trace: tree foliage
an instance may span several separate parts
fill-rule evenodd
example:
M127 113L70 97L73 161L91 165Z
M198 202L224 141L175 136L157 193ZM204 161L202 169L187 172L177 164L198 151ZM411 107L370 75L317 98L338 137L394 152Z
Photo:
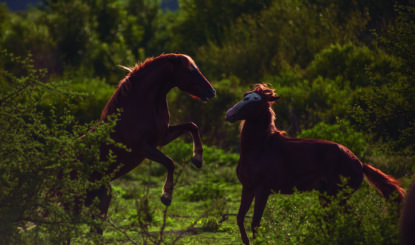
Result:
M364 126L376 133L376 135L386 141L393 150L404 151L408 151L409 154L413 154L415 147L414 134L415 136L415 118L414 103L415 87L414 89L415 74L413 69L415 60L415 49L413 44L415 40L415 29L414 25L415 13L415 8L411 7L405 8L401 7L397 9L400 14L396 21L396 25L390 27L385 35L378 37L379 44L383 47L385 51L397 59L397 65L393 67L384 75L382 84L376 84L378 78L375 69L369 69L368 73L372 81L372 85L363 99L364 103L356 108L358 117Z

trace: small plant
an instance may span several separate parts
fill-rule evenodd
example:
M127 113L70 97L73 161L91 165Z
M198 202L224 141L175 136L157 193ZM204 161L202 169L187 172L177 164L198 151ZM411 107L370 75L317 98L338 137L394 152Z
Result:
M216 199L220 198L224 196L224 192L221 184L208 181L204 182L200 181L190 187L184 194L185 200L192 201L194 201L192 202L204 200L211 199Z
M201 227L203 231L210 232L215 232L219 231L220 225L215 218L209 217L211 218L205 218L200 220L198 223L201 224Z

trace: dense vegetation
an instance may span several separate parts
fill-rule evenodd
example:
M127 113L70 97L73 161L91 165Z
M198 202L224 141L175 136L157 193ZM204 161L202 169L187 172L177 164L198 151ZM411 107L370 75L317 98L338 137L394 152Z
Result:
M267 0L263 1L245 0L180 0L178 11L161 11L159 2L148 0L44 0L41 6L23 12L11 13L4 3L0 3L0 234L4 244L51 244L60 243L70 237L77 244L105 243L112 244L190 244L199 243L240 244L239 234L233 214L237 212L241 189L234 171L238 158L239 127L224 122L225 110L241 98L242 94L258 82L270 84L282 98L274 108L277 115L276 125L293 137L325 138L346 145L361 159L402 180L407 188L415 170L415 10L412 1L397 1ZM114 195L107 220L92 220L89 215L74 216L64 210L61 203L69 203L74 194L84 193L91 185L84 177L72 182L69 178L56 179L56 172L77 169L82 177L103 169L110 163L99 161L98 142L112 143L108 135L117 118L106 124L97 123L101 110L125 72L118 65L132 66L148 57L175 51L191 55L217 91L217 97L207 103L198 103L186 94L175 89L168 95L172 123L194 121L199 125L205 146L205 165L199 170L190 166L191 146L186 137L161 149L177 163L175 194L171 208L164 208L158 199L166 170L157 163L145 162L128 175L112 183ZM326 209L320 207L316 193L299 193L289 196L276 195L270 200L255 244L398 244L398 221L393 212L383 212L395 208L384 202L374 189L364 184L347 203L348 212L338 203L341 195ZM50 195L52 188L64 188L69 195L55 197ZM98 236L89 228L99 225L106 229L103 237ZM87 168L79 159L80 154L92 162L93 169ZM81 212L90 214L97 211L92 207ZM93 133L87 133L92 126L98 129Z

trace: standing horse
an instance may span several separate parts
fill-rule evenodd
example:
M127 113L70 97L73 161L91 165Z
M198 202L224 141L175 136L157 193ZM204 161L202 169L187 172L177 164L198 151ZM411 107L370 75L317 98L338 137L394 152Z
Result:
M190 133L193 138L194 145L192 163L200 168L202 164L202 155L203 149L197 125L191 122L173 126L169 125L169 113L166 95L172 88L176 87L205 102L215 96L216 92L209 82L202 74L191 57L181 54L165 54L157 57L148 59L141 64L129 70L129 74L122 80L102 112L101 121L107 121L109 116L121 109L120 117L115 126L114 132L109 135L113 140L126 146L130 151L104 144L101 147L101 159L106 159L110 150L116 158L115 162L110 165L104 174L111 175L113 180L125 175L139 165L145 158L162 164L168 171L161 198L162 203L167 206L171 204L173 188L173 174L175 166L172 160L157 149L157 147L165 145L185 133ZM90 205L95 197L99 197L99 208L102 215L106 217L111 197L110 187L103 186L87 193L85 205ZM90 181L97 181L104 175L96 172L91 175Z
M341 176L347 178L347 184L355 190L361 185L364 175L382 194L386 198L391 198L393 194L397 193L400 202L404 198L405 192L394 178L367 164L363 164L349 149L337 143L318 139L300 139L284 137L284 132L278 130L274 124L275 114L271 107L272 103L279 99L273 90L262 84L258 84L254 90L244 94L244 99L228 110L226 114L226 120L230 122L245 120L241 130L240 151L240 158L237 168L237 175L243 187L240 207L237 216L237 221L243 242L249 245L249 239L244 226L244 218L255 197L254 213L251 228L255 238L255 230L259 225L266 203L271 191L279 192L283 194L292 194L295 189L302 191L309 191L315 189L330 195L336 195L340 188Z

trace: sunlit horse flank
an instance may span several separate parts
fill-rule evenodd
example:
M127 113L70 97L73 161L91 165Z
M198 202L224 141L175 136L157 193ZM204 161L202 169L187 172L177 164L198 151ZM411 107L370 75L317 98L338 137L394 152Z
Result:
M249 239L244 226L244 218L255 197L254 211L251 228L255 238L255 230L259 225L268 198L271 192L286 194L292 194L294 189L301 191L309 191L315 189L330 195L336 195L340 188L342 176L347 179L347 185L355 190L361 185L364 175L375 186L386 199L396 195L400 203L404 198L405 190L400 187L400 182L368 164L363 164L349 149L337 143L318 139L297 139L284 136L284 132L277 129L274 122L275 114L270 106L281 97L275 95L274 90L263 84L258 84L255 89L244 94L244 99L228 110L225 119L231 122L245 120L241 129L240 150L240 158L237 168L237 175L242 185L242 195L237 220L243 242L249 245Z
M103 144L101 148L101 159L106 160L110 149L116 157L116 162L110 165L105 174L113 174L113 180L125 175L139 165L145 158L160 163L167 168L167 176L160 201L167 206L171 204L173 188L173 174L175 166L172 160L157 149L158 146L162 146L167 144L185 133L189 133L193 136L194 148L192 162L198 167L202 167L202 155L203 149L197 125L191 122L173 126L169 125L169 113L166 95L172 88L176 87L205 102L215 96L216 92L209 82L201 73L193 60L189 56L181 54L164 54L154 58L150 58L133 68L129 69L129 74L122 80L102 112L101 120L106 121L109 116L121 109L121 115L115 126L114 131L110 136L114 141L122 143L131 151ZM90 204L94 198L98 197L100 201L98 206L102 215L106 216L111 198L111 192L110 187L103 186L87 193L86 204ZM93 181L101 179L103 174L95 173L89 178Z

